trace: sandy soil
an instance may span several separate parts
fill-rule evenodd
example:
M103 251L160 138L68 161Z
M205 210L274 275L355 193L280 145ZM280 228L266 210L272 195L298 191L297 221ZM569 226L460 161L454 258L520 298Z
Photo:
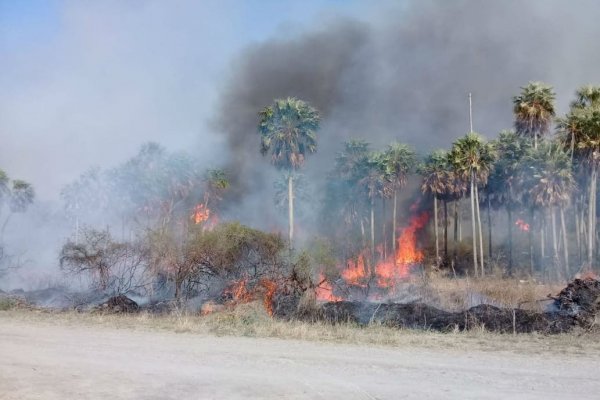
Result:
M600 359L596 356L570 356L565 354L523 355L506 352L459 350L455 349L397 348L317 343L287 340L205 336L196 334L147 331L78 325L59 325L0 317L0 399L290 399L434 399L445 398L468 399L597 399L600 395Z

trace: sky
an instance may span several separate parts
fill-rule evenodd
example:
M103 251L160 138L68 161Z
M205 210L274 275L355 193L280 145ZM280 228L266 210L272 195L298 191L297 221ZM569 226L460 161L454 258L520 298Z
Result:
M292 36L319 19L334 16L359 16L362 6L353 0L245 1L222 0L214 1L88 1L0 0L0 151L0 167L12 177L33 182L40 199L57 199L61 187L90 166L113 166L131 157L143 142L156 141L174 150L185 149L205 159L208 164L219 164L215 150L223 139L210 122L221 85L235 66L236 54L268 38Z

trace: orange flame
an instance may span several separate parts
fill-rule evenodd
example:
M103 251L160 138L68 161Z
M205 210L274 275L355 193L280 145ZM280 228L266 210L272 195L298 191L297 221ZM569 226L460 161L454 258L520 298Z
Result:
M209 209L202 203L198 203L194 208L191 216L192 222L193 220L195 224L198 224L202 223L206 221L210 218L210 209Z
M263 304L266 310L271 317L274 313L273 306L273 297L277 289L277 285L274 281L267 279L262 279L260 284L264 289L265 291L263 299Z
M523 220L521 219L517 219L517 222L516 220L515 225L517 225L521 231L526 232L528 232L530 228L530 225Z
M333 292L333 288L329 282L326 279L322 273L319 276L319 283L315 290L316 298L320 301L335 302L343 300L342 298L334 295Z
M424 212L411 219L408 226L401 230L400 234L397 240L397 248L396 253L377 263L374 268L375 277L377 281L378 286L384 288L393 288L398 280L407 277L410 271L410 267L415 264L422 262L424 258L423 251L417 246L417 232L426 225L429 219L428 213ZM369 279L369 272L365 262L369 253L367 249L359 254L355 260L352 259L347 261L346 266L340 274L349 285L365 287ZM380 245L378 251L382 253Z
M231 285L222 292L225 294L231 296L233 302L237 303L242 302L247 302L251 300L251 294L248 290L246 284L247 286L247 279L243 278L238 281L234 281L232 285Z
M357 256L356 260L348 260L346 265L346 269L343 270L341 274L345 281L349 284L362 287L366 286L366 277L368 276L368 272L364 260L364 251Z

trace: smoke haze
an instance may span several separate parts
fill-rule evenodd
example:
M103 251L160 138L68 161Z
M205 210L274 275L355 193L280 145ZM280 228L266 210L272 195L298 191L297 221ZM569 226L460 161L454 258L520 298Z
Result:
M591 39L600 33L595 17L600 11L600 4L592 1L563 2L557 1L416 1L387 3L360 20L337 18L307 29L302 35L284 39L276 38L250 48L237 57L235 70L224 90L217 124L227 137L235 174L249 191L262 191L272 182L264 176L270 173L259 155L256 133L257 111L278 97L296 96L309 102L322 112L323 122L319 138L319 153L307 161L307 172L315 178L321 177L332 165L334 155L343 140L355 137L364 138L379 147L395 140L411 144L421 152L449 146L453 140L468 131L468 93L473 92L475 130L492 139L500 130L512 128L512 98L529 80L542 80L555 86L560 111L565 111L575 89L580 85L600 81L600 46Z
M206 164L227 166L234 181L228 209L231 216L258 227L269 228L283 221L272 212L273 182L278 174L258 152L257 112L276 98L294 96L309 102L323 114L318 153L307 159L306 174L317 193L343 139L364 138L379 148L394 140L411 144L421 153L447 145L468 131L468 92L473 92L474 129L490 138L512 125L512 98L529 80L543 80L556 88L559 112L565 112L574 90L583 83L600 83L600 27L596 21L600 8L598 1L521 0L391 1L352 3L340 11L342 1L313 1L250 6L230 0L210 2L64 2L55 26L38 27L33 37L16 40L0 30L0 165L13 177L31 181L42 199L56 200L60 189L93 164L109 169L134 155L142 142L156 141L174 150L185 149ZM36 236L26 232L13 232L13 239L24 243ZM49 242L48 261L56 254L57 234ZM40 242L52 236L49 229L39 229ZM279 13L277 18L262 14L263 8ZM29 230L36 222L22 224ZM52 212L51 222L61 219ZM48 214L38 209L34 215Z

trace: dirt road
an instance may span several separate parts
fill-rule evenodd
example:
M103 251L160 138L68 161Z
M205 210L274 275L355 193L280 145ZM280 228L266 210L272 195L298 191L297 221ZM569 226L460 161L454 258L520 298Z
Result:
M219 337L87 326L60 326L0 317L0 399L322 399L434 399L445 398L468 399L596 399L600 397L600 360L593 357L558 355L531 356L499 352L405 348L400 349L268 339Z

